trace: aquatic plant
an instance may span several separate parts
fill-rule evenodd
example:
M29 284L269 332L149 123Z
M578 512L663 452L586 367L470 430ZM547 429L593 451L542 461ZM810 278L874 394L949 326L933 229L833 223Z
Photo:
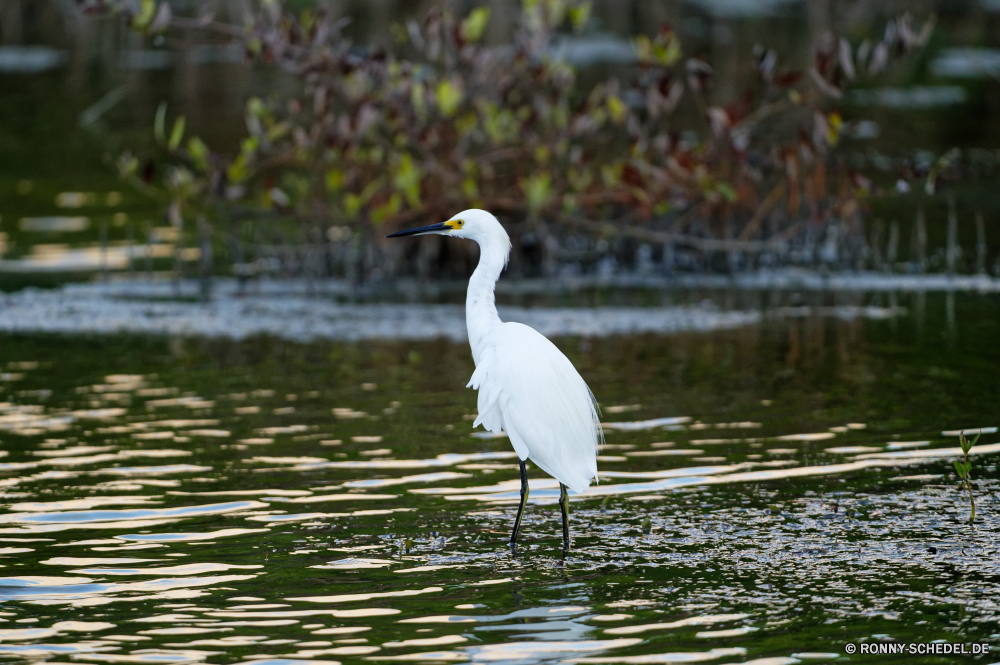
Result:
M970 440L966 438L964 431L960 432L960 444L963 455L963 460L954 460L954 466L959 477L961 479L960 488L965 489L968 493L970 504L970 511L969 524L973 524L975 519L975 504L970 476L972 467L969 457L969 453L971 449L979 439L981 432L977 433L974 438Z
M726 106L712 103L713 70L702 58L685 57L678 35L667 25L632 39L636 59L624 74L589 84L555 48L557 37L586 30L591 5L577 0L524 0L512 43L488 46L482 42L491 12L483 6L463 17L437 6L422 21L393 26L394 48L356 48L341 33L342 24L317 8L294 9L278 0L260 0L247 26L222 23L210 14L180 17L164 1L80 0L86 11L118 13L138 32L153 38L176 30L241 44L253 62L283 70L298 83L287 97L251 98L246 105L246 135L235 155L214 151L198 136L188 136L183 115L168 123L166 106L157 114L154 131L163 152L152 158L125 152L117 162L121 175L141 189L163 198L174 226L182 228L225 207L244 217L298 223L303 238L346 240L356 235L376 247L374 227L448 218L454 211L474 207L492 210L533 233L543 255L554 233L569 230L596 236L625 234L646 242L671 243L706 251L773 252L796 237L830 228L835 239L854 238L853 252L861 257L865 244L861 216L867 198L875 193L873 182L834 157L842 138L853 130L836 107L848 86L880 72L927 41L932 25L915 28L909 15L890 20L881 39L855 44L829 33L816 47L813 66L804 72L788 67L774 50L758 46L753 55L758 81Z

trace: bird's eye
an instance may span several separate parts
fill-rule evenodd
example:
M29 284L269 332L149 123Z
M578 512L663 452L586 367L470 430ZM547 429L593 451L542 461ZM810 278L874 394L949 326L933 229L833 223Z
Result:
M458 220L457 223L458 226L460 227L464 225L464 221L462 220Z

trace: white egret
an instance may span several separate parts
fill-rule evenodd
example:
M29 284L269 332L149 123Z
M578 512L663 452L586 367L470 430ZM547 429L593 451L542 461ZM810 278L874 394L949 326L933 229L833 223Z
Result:
M522 516L529 494L526 466L527 458L559 481L564 553L569 550L568 499L567 488L581 494L597 476L596 455L603 438L596 402L586 383L566 356L542 334L523 324L501 321L496 310L494 288L500 274L507 264L511 247L510 239L499 221L485 210L469 209L442 223L401 231L387 237L434 234L474 240L480 247L480 261L470 279L467 293L466 316L469 341L476 368L467 387L478 389L478 415L472 427L482 426L494 433L506 432L519 459L521 480L521 498L510 539L511 548L515 547Z

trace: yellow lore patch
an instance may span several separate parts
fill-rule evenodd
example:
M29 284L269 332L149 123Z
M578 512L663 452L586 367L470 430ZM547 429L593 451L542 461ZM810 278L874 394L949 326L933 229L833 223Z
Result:
M461 229L464 225L464 220L457 219L459 220L451 220L444 222L444 225L449 227L454 230Z

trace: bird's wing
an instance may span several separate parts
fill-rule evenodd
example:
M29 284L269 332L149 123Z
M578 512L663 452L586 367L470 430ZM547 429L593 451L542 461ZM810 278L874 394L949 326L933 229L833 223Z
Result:
M498 327L484 338L478 363L469 385L479 391L479 415L474 425L482 424L492 432L506 431L520 459L529 458L538 466L577 492L582 492L596 475L596 453L602 435L593 397L587 385L568 359L548 339L523 324L507 323Z
M478 408L479 414L472 427L478 427L481 423L485 429L495 434L500 434L503 430L499 401L502 393L502 383L496 360L496 350L494 346L488 344L480 353L479 361L467 387L471 387L479 391L478 396ZM522 459L526 457L526 452Z

